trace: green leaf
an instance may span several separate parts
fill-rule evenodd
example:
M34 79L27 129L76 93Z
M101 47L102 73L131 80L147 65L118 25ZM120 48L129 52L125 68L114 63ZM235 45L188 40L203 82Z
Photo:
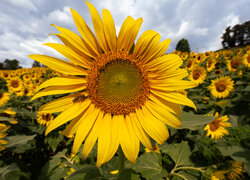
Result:
M86 165L88 166L83 167L79 169L78 169L67 177L66 180L73 180L75 176L81 174L82 176L85 175L84 178L81 179L98 179L102 178L102 177L99 170L96 166L92 166Z
M67 149L62 150L64 151L59 152L55 155L53 156L51 160L46 162L44 166L42 168L38 177L39 177L38 180L57 179L59 179L65 175L66 175L66 171L67 169L65 168L60 167L60 166L62 163L62 159L64 159ZM53 177L53 178L50 177L54 176ZM65 169L65 171L63 170Z
M237 127L238 125L238 116L232 115L231 114L227 117L229 117L229 122L231 123L231 127Z
M36 135L32 135L28 136L24 135L17 135L15 136L7 136L6 139L8 142L9 143L4 146L7 148L12 148L16 147L21 146L27 143L28 141L33 140Z
M49 135L51 136L46 136L45 141L50 146L54 153L56 151L57 147L61 141L62 142L64 140L64 136L63 136L60 134L56 134L56 136L54 135L55 136Z
M243 91L250 91L250 85L247 86L247 87L242 90Z
M250 162L250 158L249 153L250 155L250 150L242 148L242 147L234 145L235 146L218 146L218 148L224 156L231 156L235 161L239 161L243 162L248 163Z
M125 169L119 174L118 179L119 180L140 180L140 178L139 174L135 173L137 172L132 169Z
M167 154L172 158L176 165L176 167L181 166L187 165L191 165L192 164L190 160L191 151L190 150L187 142L181 142L183 143L175 144L164 144L161 148L162 152Z
M214 117L213 116L197 115L192 113L182 112L180 120L183 124L182 125L179 129L184 129L186 128L192 130L197 130L200 126L205 125L213 121L214 119Z
M154 180L162 179L162 177L166 177L167 173L167 171L166 170L162 168L161 162L161 158L159 154L152 152L148 153L146 153L140 156L138 160L137 159L137 163L133 169L134 169L138 172L145 178L149 180L151 179Z

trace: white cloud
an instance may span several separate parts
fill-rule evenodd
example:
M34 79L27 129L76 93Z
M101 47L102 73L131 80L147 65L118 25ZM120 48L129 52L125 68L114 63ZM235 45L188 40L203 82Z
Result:
M21 8L27 9L31 11L36 11L38 10L35 6L31 1L32 0L4 0L14 6Z
M33 54L44 54L59 58L64 58L63 56L54 50L48 47L43 45L43 44L48 42L55 43L59 43L59 41L53 36L48 36L44 39L30 38L25 39L18 35L13 33L6 33L0 36L1 41L0 42L0 57L2 57L10 59L17 59L20 61L20 65L24 67L30 67L33 61L29 57L28 59L28 55Z
M62 11L60 10L56 10L50 13L49 14L46 18L47 21L50 22L57 24L59 24L63 23L67 25L72 25L73 23L73 19L72 19L70 7L65 6Z

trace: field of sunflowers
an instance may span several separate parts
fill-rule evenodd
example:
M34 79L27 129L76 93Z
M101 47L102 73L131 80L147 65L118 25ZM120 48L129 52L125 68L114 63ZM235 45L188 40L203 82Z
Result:
M250 85L250 46L213 52L197 53L193 52L189 53L176 51L172 53L180 56L183 61L182 68L187 69L189 74L188 79L196 83L195 87L179 93L189 97L194 103L197 110L183 105L180 120L183 124L178 128L169 128L169 137L165 143L161 145L152 140L153 148L149 149L141 145L138 158L134 164L125 159L125 169L118 173L118 160L117 153L110 161L96 168L97 150L97 144L86 158L82 158L81 152L83 148L82 144L77 153L72 153L74 135L65 134L65 123L45 136L46 127L58 116L59 111L47 109L43 105L63 96L57 95L43 96L31 101L32 96L46 85L45 81L54 77L60 77L63 75L47 67L39 67L27 69L5 70L0 70L0 174L0 180L37 179L41 180L48 179L56 180L65 179L73 180L88 179L134 179L151 179L155 180L166 179L181 180L210 179L214 180L221 179L250 179L250 173ZM78 96L79 99L85 96ZM73 102L79 100L75 98Z

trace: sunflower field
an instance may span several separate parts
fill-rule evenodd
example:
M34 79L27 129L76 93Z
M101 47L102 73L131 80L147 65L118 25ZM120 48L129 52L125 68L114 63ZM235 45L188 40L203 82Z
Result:
M173 52L181 57L183 61L182 67L188 70L189 74L187 78L197 84L194 88L179 92L191 99L196 106L197 110L183 105L180 120L183 124L178 128L169 128L169 137L163 146L152 140L153 149L144 148L142 144L135 164L126 160L124 170L118 173L118 158L116 154L111 160L99 167L96 167L97 144L86 158L84 160L81 155L82 145L76 154L72 154L73 136L68 136L64 134L65 125L61 126L45 136L45 130L58 114L48 110L46 114L42 105L62 96L58 95L46 96L30 101L39 86L49 79L63 75L47 67L0 71L0 82L1 86L0 99L0 152L0 179L54 179L73 179L155 179L233 179L248 179L250 172L250 131L249 127L250 121L250 70L250 47L213 52L199 53Z
M161 40L160 34L152 30L145 31L136 39L143 21L142 18L135 19L129 16L125 19L117 36L115 25L111 13L105 8L102 13L102 18L93 5L86 1L93 22L94 34L82 17L72 8L71 12L80 36L68 29L53 25L60 33L49 34L61 39L62 43L44 43L64 56L67 60L60 59L42 54L33 54L28 57L44 65L43 67L0 71L0 180L79 180L83 179L154 180L224 180L250 179L250 76L250 46L232 49L201 53L176 51L169 54L165 54L171 39Z

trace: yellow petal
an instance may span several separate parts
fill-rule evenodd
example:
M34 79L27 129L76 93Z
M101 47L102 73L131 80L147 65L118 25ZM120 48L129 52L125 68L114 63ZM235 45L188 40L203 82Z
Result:
M86 79L84 78L71 76L71 77L69 76L65 76L67 77L58 77L52 78L46 81L39 86L36 90L37 91L38 91L49 86L61 86L65 85L64 86L80 84L84 84L86 83Z
M161 56L164 55L171 41L170 39L167 39L163 41L157 46L156 47L151 54L147 54L144 58L144 60L143 58L144 63L151 61L153 59Z
M73 154L76 154L82 143L86 137L93 126L100 112L100 109L95 108L89 116L85 116L84 120L82 117L80 120L81 122L77 130L74 141L72 151Z
M66 136L71 136L75 134L77 131L82 121L84 121L84 119L92 114L94 109L95 109L93 105L91 105L91 100L90 102L87 98L86 100L86 103L82 113L77 117L71 121L69 125L64 129L63 134L68 135Z
M122 50L124 49L127 42L126 42L128 38L126 37L128 37L130 32L131 32L131 29L134 24L135 20L130 16L128 16L123 23L120 29L117 40L117 50Z
M85 159L86 159L88 155L92 149L96 142L99 135L99 132L102 127L101 126L102 121L104 113L101 110L98 116L94 125L86 138L86 140L85 140L83 149L82 154L82 158Z
M118 148L119 144L117 134L114 133L117 132L117 126L114 124L116 123L115 119L112 119L111 115L110 114L106 114L103 119L102 122L102 127L100 130L98 140L97 160L97 167L101 166L104 163L110 160L116 152ZM118 117L116 116L113 117L116 118Z
M150 139L148 135L142 127L140 121L139 121L137 116L134 114L130 113L129 117L130 117L133 129L133 130L137 136L137 137L139 140L146 148L151 149L152 149L152 145Z
M87 75L87 74L84 69L80 68L81 67L76 66L71 63L64 61L63 60L48 56L45 55L41 55L36 54L27 56L34 60L39 62L55 70L64 74L71 75Z
M172 102L178 104L186 105L192 107L196 110L196 106L195 105L192 101L185 96L180 93L175 92L171 92L165 93L153 90L150 91L157 96L161 97L161 98L166 100L167 101Z
M84 102L77 102L79 103L72 104L72 106L68 108L68 109L64 111L55 118L49 125L45 132L45 136L46 135L53 130L65 123L69 121L77 116L83 111L83 107L84 107L86 103Z
M104 51L104 52L108 52L109 50L109 49L104 33L104 29L102 20L99 14L94 6L90 3L86 1L87 4L91 14L93 24L95 31L95 33L99 42L101 46Z
M126 120L123 116L119 116L116 119L118 127L118 135L120 144L125 156L126 156L128 160L134 163L135 163L139 152L139 141L137 137L134 132L133 127L130 120L129 116L126 116Z
M139 18L135 21L134 22L128 31L125 38L126 38L124 50L129 51L130 51L130 50L133 45L138 34L143 21L143 19L141 18Z
M150 51L151 51L154 46L152 45L157 45L159 43L160 37L159 33L156 32L152 30L147 30L140 36L135 46L135 48L133 54L134 54L136 58L140 56L144 56Z
M108 10L104 9L103 12L103 24L105 36L108 43L110 49L114 52L116 51L116 31L114 22L111 14Z
M70 48L76 53L81 56L85 59L86 59L91 62L91 61L90 57L86 54L83 52L86 52L82 49L75 43L74 42L72 39L67 39L67 36L64 34L54 33L49 34L47 35L54 35L58 37L66 46ZM82 41L80 37L77 35L80 39L80 41Z
M44 89L38 93L33 96L31 100L32 102L35 98L36 99L43 96L59 94L71 93L72 92L80 91L86 88L85 85L81 84L76 84L76 85L60 86L51 86L45 89Z
M160 97L154 95L150 95L149 99L153 101L155 103L163 108L168 111L172 113L177 114L177 117L180 118L182 110L180 105L178 104L167 101L164 99L163 99Z
M97 56L99 56L101 53L101 49L96 38L93 33L88 26L82 17L73 9L71 9L72 15L73 17L78 30L83 38L87 43L90 48L94 51Z
M141 107L143 108L141 109L136 110L136 113L141 124L143 128L157 143L162 144L166 141L169 136L169 134L168 130L165 125L165 124L160 121L150 114L146 108L145 107Z
M91 64L89 58L85 59L85 57L81 56L72 50L71 48L61 44L55 43L45 43L44 45L48 46L52 48L53 48L64 56L69 60L72 62L85 68L89 68Z
M73 101L77 95L78 94L73 94L71 95L70 95L63 97L57 99L53 101L50 101L50 102L43 105L39 108L39 112L50 113L60 112L63 111L72 105Z
M97 56L97 54L88 46L87 42L80 37L80 36L73 32L65 28L60 27L55 25L52 26L54 26L62 33L61 37L62 36L65 38L72 44L81 51L85 53L87 55L93 58L96 58Z
M168 54L163 56L162 56L155 59L148 63L147 66L149 67L150 71L157 71L157 73L163 73L170 70L175 70L181 66L183 62L181 58L177 55L173 54Z
M178 118L168 111L160 104L153 103L152 101L147 101L147 103L145 105L146 109L147 108L151 114L164 123L170 126L175 128L179 128L182 124L179 120Z
M188 76L188 73L186 69L178 69L171 71L167 71L164 73L149 73L149 75L150 79L155 80L162 80L175 78L176 79L183 79L183 78Z
M195 87L198 85L195 82L183 80L173 79L168 79L166 80L151 80L151 85L150 85L152 89L162 92L166 92L167 93L169 91L182 90Z

